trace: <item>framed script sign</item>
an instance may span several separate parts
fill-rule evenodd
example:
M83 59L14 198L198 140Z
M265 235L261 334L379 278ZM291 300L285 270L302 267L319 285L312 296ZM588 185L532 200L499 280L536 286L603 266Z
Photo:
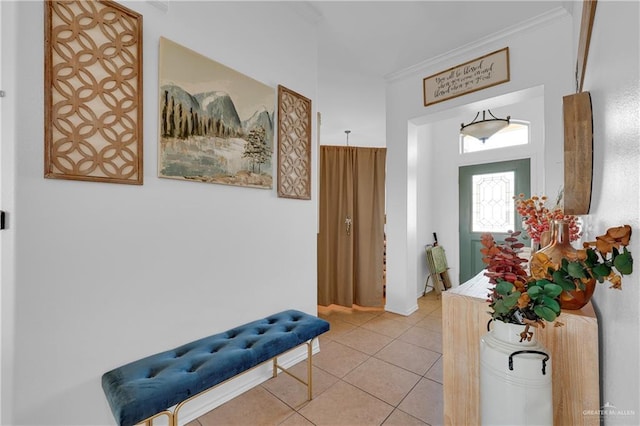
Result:
M509 62L509 51L506 47L499 50L430 76L423 79L424 106L427 106L509 81L510 77Z

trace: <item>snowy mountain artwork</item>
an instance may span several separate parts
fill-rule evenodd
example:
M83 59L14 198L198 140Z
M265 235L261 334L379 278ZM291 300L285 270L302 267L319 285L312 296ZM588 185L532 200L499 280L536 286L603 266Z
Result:
M159 80L159 161L158 169L159 177L270 189L273 185L273 172L272 161L274 142L274 121L275 89L169 40L161 37L160 42Z

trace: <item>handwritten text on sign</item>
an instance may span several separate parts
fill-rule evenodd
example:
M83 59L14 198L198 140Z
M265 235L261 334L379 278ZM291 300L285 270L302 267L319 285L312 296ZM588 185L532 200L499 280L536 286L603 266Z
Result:
M469 93L509 81L509 55L508 46L502 49L428 77L423 79L424 101L424 106L426 106Z

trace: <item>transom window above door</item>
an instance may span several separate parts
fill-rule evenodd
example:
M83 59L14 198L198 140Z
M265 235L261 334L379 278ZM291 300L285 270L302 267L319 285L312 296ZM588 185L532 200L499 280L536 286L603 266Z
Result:
M530 138L529 123L524 121L511 120L510 124L505 128L487 139L484 143L480 140L468 135L460 135L460 153L462 154L510 147L528 144Z

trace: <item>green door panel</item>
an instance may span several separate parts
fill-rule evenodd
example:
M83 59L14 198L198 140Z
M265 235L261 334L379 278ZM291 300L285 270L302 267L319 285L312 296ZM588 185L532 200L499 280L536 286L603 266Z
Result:
M464 283L483 269L485 265L482 261L481 248L481 232L472 232L472 182L474 176L487 174L514 171L515 183L514 195L516 196L521 193L530 194L530 160L526 159L516 160L467 166L459 167L459 236L460 258L460 284ZM507 233L492 232L495 241L503 241ZM522 230L522 225L518 217L514 217L515 230ZM518 215L514 208L513 214Z

